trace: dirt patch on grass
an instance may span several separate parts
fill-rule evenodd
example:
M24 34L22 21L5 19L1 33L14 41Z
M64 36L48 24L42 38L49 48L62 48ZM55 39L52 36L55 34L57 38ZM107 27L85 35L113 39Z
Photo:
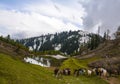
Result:
M112 78L108 78L107 81L108 82L110 83L108 84L120 84L120 79L115 77L110 77Z

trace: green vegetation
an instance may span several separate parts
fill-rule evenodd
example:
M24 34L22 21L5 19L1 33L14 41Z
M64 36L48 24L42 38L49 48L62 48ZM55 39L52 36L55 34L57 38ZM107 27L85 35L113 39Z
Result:
M16 46L17 48L17 52L19 49L23 49L27 51L28 51L28 48L21 44L16 41L15 41L9 37L11 36L9 34L6 38L1 36L0 37L0 41L2 41L6 43L13 45L11 46Z
M70 68L72 71L72 73L74 69L82 68L86 68L83 66L81 65L83 64L80 64L79 60L74 58L71 58L63 62L62 66L61 67L62 69L66 68Z
M92 76L82 75L78 77L74 77L73 74L70 76L62 76L61 79L53 77L53 67L48 68L44 68L40 66L27 63L26 63L22 61L25 56L29 56L50 55L54 55L61 54L61 52L69 54L71 56L77 55L82 55L83 53L84 52L89 53L85 56L94 54L93 56L85 59L68 58L66 61L66 59L58 60L54 58L47 56L40 56L42 57L50 59L51 63L51 65L57 67L62 66L59 68L63 69L66 68L70 68L72 73L73 73L74 69L85 68L85 69L89 68L88 65L89 64L94 62L95 64L97 60L99 64L100 63L104 62L105 59L106 61L106 57L105 56L107 55L109 59L110 59L112 64L110 65L113 65L119 69L120 69L120 63L119 59L120 51L120 41L118 37L117 39L118 35L114 41L110 41L108 38L108 33L105 33L104 39L98 35L90 34L86 36L89 36L89 42L86 44L84 43L79 46L79 45L78 39L82 37L81 35L77 36L73 36L76 35L78 35L79 31L69 32L70 33L65 32L56 34L54 36L55 38L51 40L50 40L52 35L45 36L41 36L42 41L41 42L42 44L45 38L43 37L46 37L46 41L39 50L38 47L38 45L35 50L30 52L26 47L18 43L19 41L15 41L10 38L10 34L6 37L5 38L1 36L0 39L0 84L108 84L106 81L101 78L97 76ZM23 40L22 39L20 43L24 44L25 43L27 42L28 41L26 40L31 41L26 44L27 47L32 46L32 48L34 44L39 45L40 45L40 42L36 36L37 40L35 42L35 38L27 39ZM60 51L56 51L55 52L54 47L57 47L60 43L61 44L61 48ZM117 77L119 78L116 78L118 81L119 84L120 76ZM105 41L104 45L98 45ZM80 50L80 51L77 50L80 46ZM89 50L94 50L91 52L89 52ZM110 82L112 81L106 80ZM113 59L117 58L116 59L116 60ZM98 60L102 59L101 60L101 61ZM106 64L105 62L104 66ZM40 51L42 52L37 52ZM4 53L6 54L1 54Z
M63 69L64 68L68 68L69 67L72 71L72 73L74 69L84 68L88 68L88 64L96 60L100 59L100 57L91 57L93 58L84 59L78 60L80 59L73 58L69 58L69 59L64 61L61 67Z
M88 49L92 50L95 49L104 41L102 37L96 34L90 34L88 35L92 38L89 40L87 47L88 45Z
M71 76L65 76L64 79L65 84L109 84L107 82L100 78L95 76L88 77L86 76L81 76L77 77Z
M55 84L62 84L62 82L60 83L56 81L59 81L52 76L52 72L51 72L48 70L39 66L34 65L30 64L27 64L20 61L19 59L17 60L12 59L10 56L2 54L0 54L0 84L53 84L55 81Z
M95 57L84 59L79 60L79 63L83 66L87 68L88 68L88 64L94 61L102 59L100 58L102 57L95 56Z
M25 63L21 61L18 59L12 59L14 58L8 55L2 54L0 54L0 84L69 84L67 83L72 84L109 84L100 78L98 77L93 76L95 77L89 77L85 76L75 77L71 75L72 76L63 76L61 80L58 79L53 76L53 72L52 70L48 68L44 68L36 65L28 64L30 63ZM73 59L73 61L76 61L76 63L80 62L78 61ZM75 64L78 65L79 65L79 64Z
M30 47L32 49L34 50L32 51L39 52L40 50L41 54L51 53L49 54L54 54L59 53L58 51L56 52L53 51L56 50L56 48L61 48L60 49L60 50L58 49L58 50L66 55L66 54L69 55L73 56L75 55L79 55L83 53L89 51L87 50L92 50L97 48L101 43L103 40L103 39L100 35L91 33L87 34L83 31L79 30L75 31L68 31L54 34L50 34L42 35L38 37L36 37L24 39L19 40L18 42L25 45L26 47ZM35 44L36 46L36 47L34 46ZM47 52L50 51L52 52Z
M63 54L59 51L53 50L49 50L45 51L30 51L34 54L39 55L54 55L61 54L61 55Z

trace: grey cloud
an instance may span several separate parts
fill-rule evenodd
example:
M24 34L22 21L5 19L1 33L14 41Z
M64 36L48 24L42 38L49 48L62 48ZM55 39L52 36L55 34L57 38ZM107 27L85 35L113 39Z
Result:
M62 11L60 9L57 5L53 4L56 9L56 11L57 9L59 13L60 12Z
M86 13L87 11L87 15L83 20L84 28L87 30L91 30L96 24L101 23L102 23L101 26L101 31L102 35L108 28L111 32L111 33L115 32L117 28L120 24L120 0L91 0L88 2L80 2L80 1L77 3L81 3L85 9Z
M12 36L11 37L15 39L19 39L17 38L21 39L26 38L27 34L25 31L21 32L12 34Z

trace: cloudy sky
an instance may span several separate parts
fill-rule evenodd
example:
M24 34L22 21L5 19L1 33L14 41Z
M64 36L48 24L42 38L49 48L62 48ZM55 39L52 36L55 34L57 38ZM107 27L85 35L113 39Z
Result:
M115 32L117 28L120 24L120 0L0 0L0 35L1 35L5 36L9 34L14 38L25 38L29 37L38 36L42 34L52 33L64 31L75 30L83 30L96 33L99 25L101 29L101 35L108 29L109 29L111 33Z

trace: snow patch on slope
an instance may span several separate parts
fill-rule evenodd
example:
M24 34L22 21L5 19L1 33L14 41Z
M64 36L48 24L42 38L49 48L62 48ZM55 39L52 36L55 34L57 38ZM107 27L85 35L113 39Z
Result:
M32 51L33 51L33 50L32 46L29 46L29 50Z
M47 62L47 64L44 64L38 61L37 62L37 58L33 59L34 58L26 57L28 58L24 58L25 62L27 62L33 64L39 65L43 67L50 67L50 63L48 59Z
M51 42L53 38L54 40L54 35L51 35L50 40Z
M87 36L85 37L81 37L79 40L80 43L87 43L89 41L89 37Z
M60 50L61 48L61 44L58 44L55 48L55 50Z
M74 37L74 35L73 35L72 35L67 38L69 39Z

